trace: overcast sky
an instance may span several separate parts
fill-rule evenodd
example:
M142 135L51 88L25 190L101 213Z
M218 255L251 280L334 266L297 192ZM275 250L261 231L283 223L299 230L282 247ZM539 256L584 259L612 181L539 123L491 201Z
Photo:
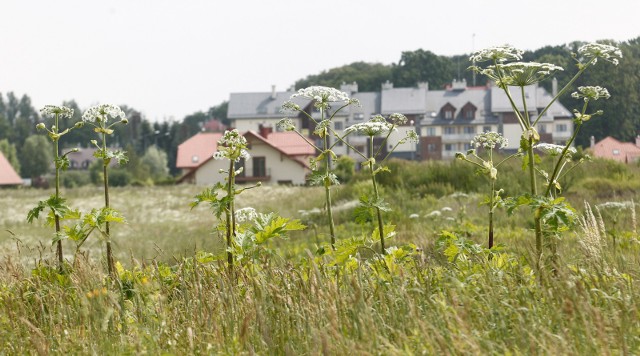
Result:
M638 21L640 0L577 1L561 0L441 0L329 0L321 1L293 0L174 0L3 0L0 7L0 93L28 94L37 110L45 104L59 105L65 100L75 99L83 110L98 103L124 104L141 111L149 120L180 119L191 113L207 109L228 99L231 92L266 92L275 84L277 90L284 90L303 77L357 61L376 62L386 64L397 63L403 51L428 50L440 55L469 54L472 50L507 43L525 50L533 50L548 45L561 45L575 40L590 41L605 39L624 41L640 36Z

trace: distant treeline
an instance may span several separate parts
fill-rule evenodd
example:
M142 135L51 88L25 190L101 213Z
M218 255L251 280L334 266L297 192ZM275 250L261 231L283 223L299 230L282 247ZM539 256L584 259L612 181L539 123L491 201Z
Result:
M428 82L431 89L440 89L455 79L465 79L469 85L481 86L487 84L484 76L475 76L467 68L471 65L468 54L452 56L439 56L425 49L402 52L398 63L387 64L356 62L308 76L295 82L296 89L314 85L321 85L339 88L342 83L358 82L359 91L379 91L382 83L392 81L396 87L411 87L420 82ZM601 63L581 77L574 86L595 85L607 87L612 97L591 104L594 110L602 109L605 114L585 123L576 141L579 146L588 146L590 136L595 136L596 141L610 135L622 141L631 141L640 131L640 37L624 42L606 42L620 47L623 53L623 59L617 67L608 63ZM178 145L204 128L206 122L216 119L228 125L226 101L205 110L191 114L178 121L152 122L143 117L138 110L121 104L129 119L129 125L115 125L117 145L141 155L153 144L167 153L170 172L177 175L175 164ZM42 120L38 108L34 108L28 95L17 97L12 91L0 96L0 141L4 140L0 147L4 151L13 149L14 153L7 154L24 163L33 154L23 149L28 137L36 133L35 125ZM561 66L565 69L556 76L561 89L578 70L570 56L583 42L574 42L561 46L547 46L534 51L525 52L523 61L549 62ZM61 143L69 147L86 147L95 134L90 130L73 130ZM73 100L66 102L49 104L69 106L76 111L69 123L62 123L62 127L79 120L84 109ZM573 90L569 90L560 100L570 111L581 105L569 96ZM26 163L21 176L30 176ZM551 91L551 85L549 81L541 84Z

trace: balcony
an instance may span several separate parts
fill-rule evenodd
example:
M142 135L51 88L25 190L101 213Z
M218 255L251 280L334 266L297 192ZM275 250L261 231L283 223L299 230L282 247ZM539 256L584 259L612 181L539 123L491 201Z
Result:
M468 143L474 138L476 134L474 133L466 133L462 134L443 134L442 137L442 142L444 143L461 142Z

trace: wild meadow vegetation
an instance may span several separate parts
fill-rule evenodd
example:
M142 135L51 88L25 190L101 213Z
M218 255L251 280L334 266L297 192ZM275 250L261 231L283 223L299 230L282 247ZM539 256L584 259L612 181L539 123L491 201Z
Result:
M369 122L348 127L341 136L332 129L331 118L344 107L359 104L345 93L326 87L306 87L291 98L311 100L320 115L308 113L292 101L284 103L281 129L298 132L293 116L304 115L316 123L314 138L306 140L318 153L310 164L309 187L242 186L235 183L237 161L251 157L246 140L235 130L226 131L213 158L228 162L224 182L211 187L178 186L113 188L109 183L110 162L126 163L126 153L107 148L116 125L128 123L120 108L104 104L90 109L73 129L91 129L95 135L96 156L102 163L102 186L64 189L57 183L66 166L65 155L55 154L56 180L55 193L39 190L5 190L0 207L2 261L0 265L0 348L4 353L205 354L634 354L640 351L639 297L640 245L636 216L640 167L594 159L571 146L582 124L602 114L590 109L589 103L609 98L608 90L597 86L571 88L574 81L593 65L616 65L622 56L615 47L593 43L580 48L574 59L579 71L558 94L573 90L576 103L574 137L563 145L542 144L535 124L544 113L517 110L522 87L545 79L563 68L547 63L519 62L522 52L509 47L496 47L473 54L474 70L492 79L509 96L522 129L522 140L513 147L497 132L476 135L470 151L460 153L454 162L416 162L388 159L370 145L357 172L334 155L332 147L352 133L385 140L406 118L401 114L372 117ZM43 128L54 143L68 132L56 126ZM50 107L45 111L56 118L73 115L63 108ZM418 134L410 131L403 140L415 140Z

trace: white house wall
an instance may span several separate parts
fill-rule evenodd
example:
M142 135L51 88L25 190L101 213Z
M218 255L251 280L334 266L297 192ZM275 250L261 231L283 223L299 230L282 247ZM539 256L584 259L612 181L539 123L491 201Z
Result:
M229 169L229 160L221 160L211 159L203 164L196 170L195 175L195 183L198 185L213 185L219 182L224 182L225 174L219 173L220 169Z
M263 182L263 184L278 184L278 182L290 182L295 185L303 185L307 182L305 180L308 170L295 161L271 147L261 142L252 141L250 152L251 157L265 157L265 161L267 173L270 177L269 182ZM252 160L250 158L245 164L245 176L252 176L253 170Z

